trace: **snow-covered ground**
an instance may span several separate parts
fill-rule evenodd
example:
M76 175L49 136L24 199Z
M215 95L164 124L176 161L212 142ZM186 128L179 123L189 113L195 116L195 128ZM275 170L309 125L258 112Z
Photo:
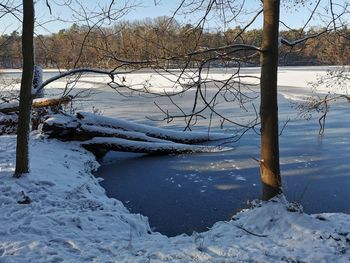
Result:
M283 196L266 203L254 202L252 209L239 212L230 222L218 222L207 232L194 234L190 236L182 235L170 238L160 234L151 232L145 216L129 213L119 200L107 198L103 189L90 171L98 166L93 156L75 144L42 138L38 135L33 135L31 141L31 173L19 179L13 179L15 151L15 136L1 136L0 141L0 201L1 208L0 221L0 262L192 262L350 262L350 216L345 214L331 214L309 215L302 213L299 206L287 202Z
M153 93L166 93L181 92L188 85L198 81L198 73L194 70L190 70L183 72L177 70L173 70L168 72L145 71L130 73L121 73L116 75L115 82L119 84L127 86L134 90L145 91ZM279 92L289 99L298 99L306 94L298 95L292 90L298 88L299 94L302 89L303 93L310 92L312 88L311 83L316 81L319 77L323 76L330 70L334 70L338 69L337 67L321 66L315 67L279 67L278 80ZM111 81L110 77L103 75L91 74L87 74L80 77L78 83L74 82L75 78L71 76L69 77L60 79L48 85L45 89L55 88L56 89L64 89L67 85L67 80L73 82L69 85L81 89L88 89L95 88ZM201 73L201 79L203 82L222 81L230 79L237 69L233 68L231 69L213 69L208 72ZM259 83L260 69L255 67L250 68L242 68L239 75L233 77L232 80L245 82L243 83L255 84ZM344 94L348 90L338 90L335 85L332 90L327 86L319 85L317 89L317 93L325 93L332 92ZM4 78L20 77L20 70L2 70ZM55 75L60 74L56 70L44 70L44 80ZM19 90L19 83L13 83L12 85L8 85L7 89L12 89Z

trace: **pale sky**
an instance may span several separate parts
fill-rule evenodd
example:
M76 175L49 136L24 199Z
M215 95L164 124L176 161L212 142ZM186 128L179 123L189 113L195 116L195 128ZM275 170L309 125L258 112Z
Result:
M79 14L74 14L70 8L66 6L60 6L54 3L61 3L65 0L51 0L52 16L45 4L45 0L38 0L36 4L36 17L39 23L45 22L44 27L36 26L36 33L41 34L47 34L61 30L59 29L69 28L72 20L76 20ZM160 16L171 16L180 4L181 0L127 0L129 4L133 6L127 14L120 19L133 21L148 18L154 18ZM281 20L289 26L293 28L299 28L303 26L307 20L317 1L313 0L307 0L305 6L299 5L295 8L290 3L297 0L282 0L281 16ZM245 16L240 16L239 22L233 22L224 26L218 13L212 14L206 25L206 29L215 29L224 30L228 27L234 27L239 25L244 26L254 15L261 5L261 0L246 0L244 10L251 13ZM21 28L18 20L9 15L0 19L0 26L3 32L8 33L15 30L20 31ZM106 7L111 0L101 0L97 1L85 0L80 0L81 4L90 11L94 11L99 9L99 7ZM199 11L183 15L176 16L177 20L182 23L196 23L203 13ZM316 18L310 21L309 25L322 25L325 23ZM262 24L262 17L258 17L257 22L252 25L253 28L260 28ZM323 0L319 6L319 11L326 12L322 7L330 1ZM76 5L70 7L76 10L81 9ZM63 20L68 20L68 22L57 21L57 17ZM125 0L117 0L116 3L124 3ZM286 28L281 25L282 30ZM339 2L344 4L344 1ZM237 0L236 2L242 2Z

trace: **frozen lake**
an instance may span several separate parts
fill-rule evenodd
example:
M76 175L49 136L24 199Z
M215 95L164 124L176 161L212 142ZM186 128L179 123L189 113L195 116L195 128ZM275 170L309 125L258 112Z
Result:
M259 197L261 190L258 164L252 158L259 158L259 136L251 130L237 142L231 142L227 145L234 147L233 151L223 153L167 156L149 156L140 154L110 153L100 161L102 165L95 175L105 179L101 184L106 190L108 196L121 200L128 209L135 213L140 213L149 217L150 225L157 231L172 236L183 232L202 231L211 226L217 221L229 219L233 214L246 206L248 201ZM292 106L292 99L311 92L306 83L315 79L317 75L325 72L325 67L292 67L279 70L279 107L281 128L286 120L290 120L280 137L281 165L284 192L290 201L300 202L307 213L334 212L350 213L350 164L347 157L350 152L350 122L346 121L350 111L349 107L346 103L333 105L327 118L325 135L321 138L318 134L319 125L316 117L308 121L296 118L297 112ZM92 86L94 95L80 100L75 106L87 110L96 109L103 114L150 124L180 129L184 128L184 123L180 121L173 122L168 125L164 122L154 122L144 118L160 119L164 117L153 102L171 111L175 109L166 97L141 96L131 96L125 91L117 92L103 84L104 80L99 76L84 77L77 90L84 90L83 86ZM242 120L246 117L234 104L222 106L219 110L228 116ZM185 109L190 109L194 98L194 91L175 99ZM206 130L208 121L204 120L197 125L196 130ZM247 68L246 74L258 75L260 70L256 68ZM219 129L219 119L213 119L213 130ZM56 86L46 92L51 93L58 90ZM7 73L12 77L19 73ZM252 95L256 95L253 90Z
M101 161L102 165L96 174L104 179L102 186L107 190L107 194L120 200L133 212L149 216L150 224L155 230L168 235L174 235L185 232L202 231L211 226L217 221L229 219L231 215L245 207L248 201L259 197L261 192L259 172L259 167L252 157L259 158L259 136L253 132L249 132L239 142L228 144L234 147L233 151L223 153L168 156L149 156L137 154L110 153ZM301 203L307 213L336 212L350 212L349 202L350 198L350 181L348 155L350 151L350 139L347 135L350 128L350 123L341 120L348 115L349 109L347 105L338 105L333 107L332 111L327 120L327 129L325 134L322 138L318 136L318 123L316 119L308 120L291 120L280 137L281 157L281 169L284 192L289 200ZM280 110L282 116L288 114L292 115L289 101L280 96ZM130 108L135 109L130 102Z

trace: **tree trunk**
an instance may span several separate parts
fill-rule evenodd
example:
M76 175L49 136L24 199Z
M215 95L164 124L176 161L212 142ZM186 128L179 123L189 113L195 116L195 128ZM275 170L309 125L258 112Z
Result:
M279 22L279 16L280 0L263 0L264 10L263 39L261 58L261 102L260 107L261 129L261 153L260 170L263 189L262 196L263 200L268 200L281 192L281 183L279 157L279 143L278 120L277 87L278 50Z
M32 88L34 64L34 47L33 43L34 23L34 5L33 0L23 0L23 11L22 34L22 45L23 67L20 93L19 114L17 136L16 161L16 168L14 176L19 178L24 173L29 173L29 142L30 122L30 118L32 99Z

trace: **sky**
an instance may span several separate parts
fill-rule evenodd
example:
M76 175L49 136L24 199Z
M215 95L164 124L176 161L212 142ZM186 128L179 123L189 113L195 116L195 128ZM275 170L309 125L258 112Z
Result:
M45 0L38 0L36 3L36 16L38 23L43 25L36 27L36 34L48 34L53 32L57 32L61 29L68 28L71 26L73 20L79 19L83 13L78 5L74 4L67 6L58 4L67 0L52 0L51 3L52 15L50 13ZM128 13L119 19L126 20L132 21L161 16L171 16L180 4L181 0L127 0L131 6ZM300 4L295 7L290 3L298 0L282 0L281 16L281 20L293 28L301 28L307 20L311 12L317 1L313 0L307 0L305 6ZM217 29L223 31L229 27L244 26L254 15L260 8L261 0L246 0L244 10L249 14L244 16L239 16L238 22L233 22L226 24L223 23L219 13L213 13L206 25L206 29L213 30ZM9 33L15 30L20 31L21 27L18 20L9 15L0 18L0 27L2 27L4 33ZM186 14L179 14L175 17L181 24L190 23L195 24L198 20L203 15L203 11L191 11ZM93 12L101 8L106 8L109 4L111 0L101 0L97 1L85 0L80 0L81 4L88 10ZM252 28L260 28L262 25L262 17L258 17L257 22L252 25ZM320 25L322 22L314 18L309 25ZM117 0L116 3L124 3L125 0ZM242 1L236 0L230 0L236 3ZM320 1L327 4L327 0ZM69 2L73 2L77 0L68 0ZM77 13L72 11L77 9ZM283 29L282 23L280 28ZM68 22L61 21L65 20Z

